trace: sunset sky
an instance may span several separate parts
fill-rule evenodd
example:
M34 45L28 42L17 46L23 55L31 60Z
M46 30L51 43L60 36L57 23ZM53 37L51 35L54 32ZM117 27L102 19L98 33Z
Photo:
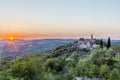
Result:
M16 35L20 37L29 38L72 38L85 37L89 37L90 34L92 34L96 37L101 37L105 38L109 36L113 38L114 39L120 39L120 0L1 0L0 3L0 35L1 37L5 35Z

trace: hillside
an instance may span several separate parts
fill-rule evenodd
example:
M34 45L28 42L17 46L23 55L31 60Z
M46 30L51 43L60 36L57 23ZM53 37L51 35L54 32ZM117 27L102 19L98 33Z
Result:
M112 47L107 50L105 45L104 48L100 48L99 45L100 40L94 41L96 42L92 44L98 45L96 48L86 47L86 50L85 47L82 47L82 48L78 46L76 48L75 44L78 43L79 40L76 41L53 49L47 52L38 52L17 57L13 59L5 58L1 58L0 61L1 62L0 67L0 80L67 80L80 79L84 78L86 80L120 80L120 76L119 78L120 72L120 64L119 66L120 60L120 53L118 50L117 52L118 46L114 45L110 46ZM80 43L85 41L87 40L82 40L82 42L80 38Z
M51 49L51 53L54 53L54 56L57 56L55 57L60 56L68 56L73 55L71 54L75 52L81 54L85 56L85 55L88 56L85 54L89 54L91 51L92 50L98 48L99 48L100 40L94 39L93 43L91 45L91 39L85 39L81 38L77 40L68 44L63 45L55 48L52 50Z
M0 40L0 56L5 57L12 57L19 56L30 53L37 52L43 52L48 51L56 47L64 45L74 41L74 39L41 39L39 40L15 40L14 43L10 43L9 41L4 40Z

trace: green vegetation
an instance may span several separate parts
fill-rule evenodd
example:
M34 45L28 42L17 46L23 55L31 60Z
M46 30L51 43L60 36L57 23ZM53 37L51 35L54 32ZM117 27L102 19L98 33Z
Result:
M2 58L0 60L0 80L72 80L76 77L87 77L91 78L93 77L100 78L103 80L120 80L120 51L117 49L120 49L120 47L115 45L112 45L112 47L108 49L101 47L104 49L98 48L93 50L77 51L74 47L73 50L70 46L73 44L69 44L67 45L58 47L47 53L35 53L26 55L12 59ZM101 46L103 46L102 43L101 41Z

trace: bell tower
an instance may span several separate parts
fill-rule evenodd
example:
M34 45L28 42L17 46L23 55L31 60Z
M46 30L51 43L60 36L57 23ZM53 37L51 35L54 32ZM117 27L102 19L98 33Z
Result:
M91 34L91 41L93 41L93 34Z
M93 34L91 34L91 40L90 38L91 44L91 48L93 48Z

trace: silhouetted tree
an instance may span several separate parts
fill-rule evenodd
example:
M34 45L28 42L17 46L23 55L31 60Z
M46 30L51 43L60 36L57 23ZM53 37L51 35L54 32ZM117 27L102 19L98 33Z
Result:
M111 46L111 41L109 36L108 39L107 44L107 48L108 50Z
M100 48L103 48L103 40L101 38L100 44Z
M82 41L86 40L83 38L78 39L81 41Z

